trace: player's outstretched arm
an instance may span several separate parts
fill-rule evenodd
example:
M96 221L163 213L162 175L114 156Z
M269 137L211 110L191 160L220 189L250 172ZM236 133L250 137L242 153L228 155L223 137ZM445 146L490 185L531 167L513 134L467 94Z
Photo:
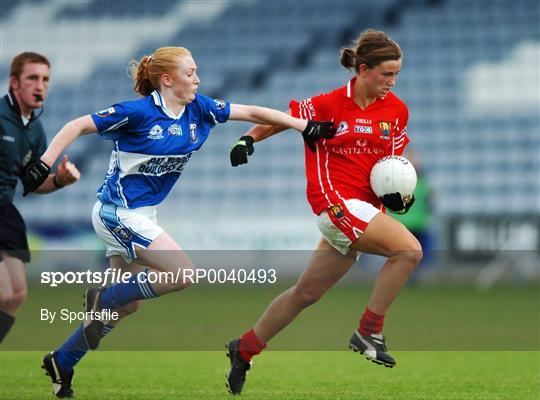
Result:
M230 156L232 166L236 166L247 163L247 156L252 154L254 150L253 144L255 139L260 140L286 129L291 128L299 130L311 151L315 151L315 142L322 138L328 139L333 137L336 132L332 122L320 122L309 120L304 120L293 117L289 114L275 110L262 107L231 104L231 113L229 119L237 120L241 120L263 124L268 126L256 127L249 131L247 135L242 136L231 151Z
M290 128L295 129L301 132L306 129L308 121L293 117L283 112L269 108L256 106L235 104L231 104L230 114L229 119L234 120L239 120L261 124L284 126L285 129Z
M246 132L244 136L250 136L253 138L254 142L258 142L266 139L274 135L283 131L287 130L288 128L284 126L270 125L262 125L258 124L251 128ZM292 115L292 112L289 108L284 114Z
M288 129L286 126L262 125L259 124L249 129L233 146L230 153L230 160L233 167L248 163L248 156L252 155L254 151L254 142L261 141L271 136ZM285 113L291 116L291 110L289 109Z
M59 155L77 138L82 135L98 131L90 115L86 115L69 122L56 134L48 148L40 159L28 166L25 175L22 180L24 188L23 197L37 189L48 180L51 167L55 162ZM49 192L45 186L41 192ZM68 176L66 180L71 180Z

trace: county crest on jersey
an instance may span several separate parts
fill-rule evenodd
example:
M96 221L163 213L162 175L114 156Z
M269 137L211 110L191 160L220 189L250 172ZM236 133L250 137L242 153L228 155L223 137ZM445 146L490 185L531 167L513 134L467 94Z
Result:
M218 123L223 123L228 120L230 112L230 104L224 101L197 94L193 102L189 103L179 115L175 115L167 108L164 99L157 90L150 95L138 100L121 102L91 115L94 122L102 138L112 140L114 145L107 174L103 183L98 192L98 199L105 204L113 204L126 208L133 208L156 205L162 202L180 176L191 155L201 147L208 137L211 129Z

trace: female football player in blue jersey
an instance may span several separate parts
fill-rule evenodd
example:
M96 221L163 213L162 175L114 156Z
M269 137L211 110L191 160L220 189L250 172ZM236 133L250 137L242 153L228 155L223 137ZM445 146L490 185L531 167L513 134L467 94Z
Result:
M72 397L71 384L74 366L89 349L96 349L101 338L110 331L121 318L137 310L142 299L154 298L167 293L181 290L189 286L189 281L159 282L149 284L148 274L152 271L172 272L176 277L180 267L185 271L195 267L176 242L156 222L156 206L163 201L180 176L192 153L200 148L207 139L212 128L229 120L239 120L262 124L278 125L299 130L307 142L312 143L322 137L329 138L336 134L331 122L316 122L295 118L282 112L262 107L234 104L197 94L200 82L197 72L197 66L189 50L181 47L164 47L134 63L132 69L136 92L145 97L137 100L121 102L95 114L83 116L69 122L59 131L40 160L31 166L23 181L26 194L39 186L60 154L79 136L94 132L114 142L108 173L97 195L98 200L93 209L92 220L96 232L105 242L111 267L134 272L128 283L121 282L104 289L88 289L86 293L86 312L96 315L104 310L118 310L119 318L113 321L88 318L59 349L43 357L43 367L52 378L54 394L58 397ZM187 276L184 271L177 276Z

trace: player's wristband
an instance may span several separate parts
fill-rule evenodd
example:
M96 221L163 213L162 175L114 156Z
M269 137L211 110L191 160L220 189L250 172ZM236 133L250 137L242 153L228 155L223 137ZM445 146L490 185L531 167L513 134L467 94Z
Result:
M53 182L56 188L60 189L64 187L66 185L61 185L57 180L57 178L56 173L53 177Z

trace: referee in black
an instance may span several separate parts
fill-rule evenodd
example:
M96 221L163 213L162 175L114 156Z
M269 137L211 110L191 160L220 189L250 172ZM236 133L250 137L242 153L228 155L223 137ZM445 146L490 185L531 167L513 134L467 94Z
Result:
M39 161L47 146L45 133L39 117L43 110L43 103L47 94L50 75L50 64L47 58L39 54L31 52L23 52L12 59L10 70L9 91L0 101L0 344L14 323L16 314L26 299L27 291L25 265L30 259L25 223L12 202L18 179L24 177L27 166ZM81 174L65 155L55 174L50 174L43 184L36 189L36 193L49 193L76 182Z

